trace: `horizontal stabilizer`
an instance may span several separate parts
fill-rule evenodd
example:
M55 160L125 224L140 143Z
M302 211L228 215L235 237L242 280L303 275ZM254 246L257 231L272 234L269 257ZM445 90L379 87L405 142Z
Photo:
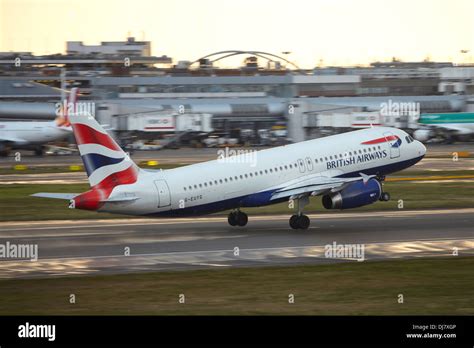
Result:
M80 194L76 193L52 193L40 192L42 193L37 193L30 195L34 197L47 198L57 199L70 200Z
M101 200L100 202L107 203L115 203L135 201L139 198L135 196L118 196L116 197L111 197L105 200Z

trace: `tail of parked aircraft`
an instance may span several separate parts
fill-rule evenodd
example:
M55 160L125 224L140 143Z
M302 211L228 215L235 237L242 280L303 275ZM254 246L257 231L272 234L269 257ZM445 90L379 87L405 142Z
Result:
M78 88L76 87L71 89L65 104L61 103L59 108L57 111L58 115L56 119L55 118L55 123L57 127L70 127L71 125L69 119L69 114L75 110L76 110L77 101L78 97Z

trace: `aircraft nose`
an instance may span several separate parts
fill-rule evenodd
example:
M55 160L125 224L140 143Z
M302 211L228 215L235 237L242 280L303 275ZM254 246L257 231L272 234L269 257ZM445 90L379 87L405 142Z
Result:
M424 156L425 155L427 150L426 147L422 142L418 141L417 142L419 155L422 156Z

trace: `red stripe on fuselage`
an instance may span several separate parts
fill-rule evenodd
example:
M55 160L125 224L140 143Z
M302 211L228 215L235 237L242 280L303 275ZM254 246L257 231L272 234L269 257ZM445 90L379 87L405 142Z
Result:
M397 136L393 135L385 137L384 137L368 141L361 143L367 145L377 144L389 141L397 140L398 138Z
M99 144L104 146L112 150L121 151L121 149L109 135L101 133L86 125L82 124L72 124L76 141L78 145L89 144Z
M104 203L103 201L107 199L110 195L115 186L127 184L132 184L136 182L138 177L138 170L132 165L130 168L110 175L103 180L98 184L94 186L88 191L79 195L74 198L75 208L87 210L98 210Z

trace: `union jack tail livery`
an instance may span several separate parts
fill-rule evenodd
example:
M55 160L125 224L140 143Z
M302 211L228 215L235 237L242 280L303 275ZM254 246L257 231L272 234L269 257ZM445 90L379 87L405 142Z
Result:
M69 117L80 154L86 170L91 188L91 190L79 195L74 198L74 205L78 208L92 210L97 210L109 197L112 191L116 186L123 185L132 184L137 181L138 175L140 169L130 158L128 154L124 152L114 140L99 124L93 116L77 115L70 115Z

